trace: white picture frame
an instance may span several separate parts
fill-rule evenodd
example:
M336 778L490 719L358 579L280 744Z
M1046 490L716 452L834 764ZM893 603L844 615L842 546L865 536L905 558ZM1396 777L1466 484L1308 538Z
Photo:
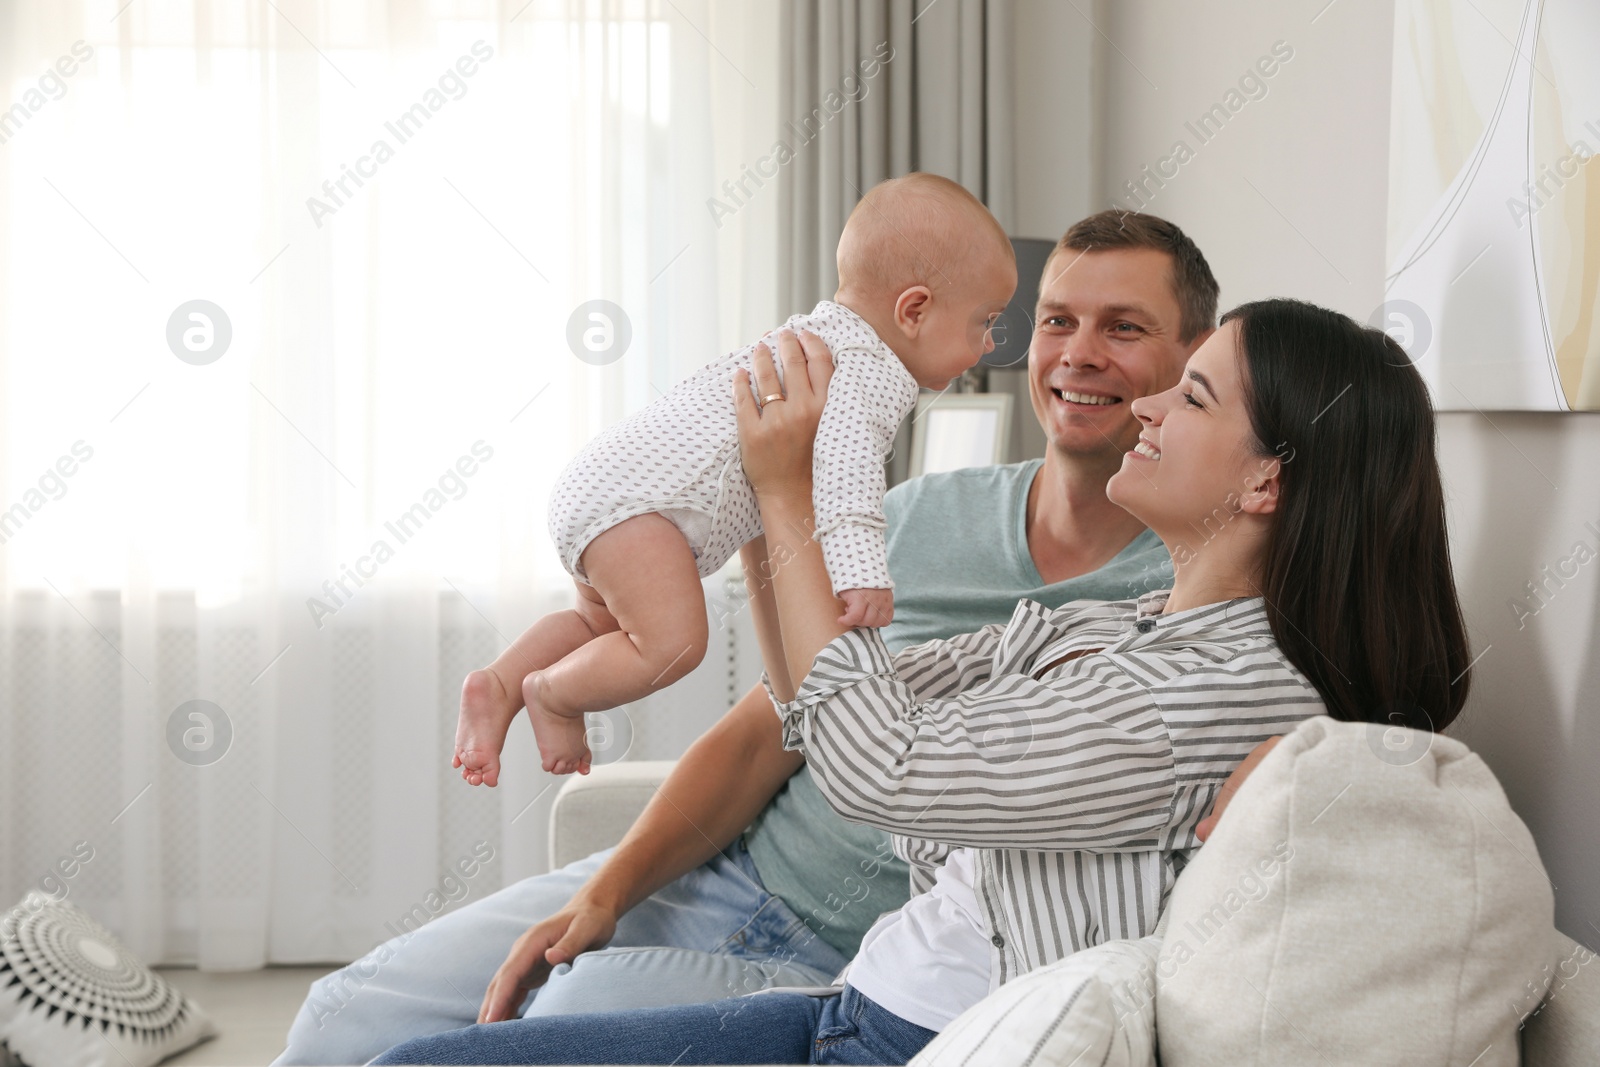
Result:
M1006 461L1011 429L1013 398L1009 393L962 394L940 393L920 398L913 421L909 477L960 469L998 464Z

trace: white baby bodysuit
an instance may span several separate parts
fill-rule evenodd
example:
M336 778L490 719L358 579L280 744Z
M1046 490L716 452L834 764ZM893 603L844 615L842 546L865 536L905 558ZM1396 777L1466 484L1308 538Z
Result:
M549 510L549 530L567 571L587 583L580 564L581 553L596 536L627 518L658 512L679 526L694 551L700 576L714 574L744 544L762 533L756 499L740 463L732 385L735 369L751 370L754 343L704 367L645 408L596 436L568 465L558 479ZM834 590L892 588L887 566L882 499L885 488L883 463L898 427L917 399L918 384L894 353L861 317L840 304L823 300L810 314L792 316L780 329L812 331L829 346L835 365L815 444L813 464L815 525ZM776 330L762 338L777 356Z

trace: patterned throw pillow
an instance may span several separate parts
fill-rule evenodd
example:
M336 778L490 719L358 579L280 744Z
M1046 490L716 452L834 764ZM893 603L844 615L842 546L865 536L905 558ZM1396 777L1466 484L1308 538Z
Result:
M110 933L75 906L34 891L0 918L0 1047L31 1067L146 1067L216 1034L212 1021L193 1002L134 958Z

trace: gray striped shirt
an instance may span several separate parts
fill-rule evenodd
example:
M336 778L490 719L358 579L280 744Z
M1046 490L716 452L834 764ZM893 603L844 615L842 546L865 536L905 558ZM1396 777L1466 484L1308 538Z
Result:
M912 865L912 892L924 892L952 847L976 849L976 887L991 943L991 988L1090 945L1151 934L1178 873L1200 843L1193 833L1229 774L1257 744L1325 711L1320 695L1276 646L1261 598L1242 599L1161 615L1169 592L1158 590L1134 601L1070 603L1054 611L1024 599L1006 624L889 653L876 629L852 629L821 650L793 702L775 701L787 749L804 749L813 778L832 806L844 817L892 832L897 853Z

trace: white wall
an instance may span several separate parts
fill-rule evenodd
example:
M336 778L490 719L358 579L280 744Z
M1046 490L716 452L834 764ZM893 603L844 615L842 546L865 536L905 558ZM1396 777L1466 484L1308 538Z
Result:
M1266 296L1290 295L1320 302L1365 320L1382 300L1393 0L1285 3L1271 0L1182 5L1150 0L1103 2L1077 5L1097 22L1096 133L1087 143L1100 145L1091 187L1094 208L1109 206L1146 164L1154 168L1182 139L1194 153L1160 189L1149 183L1145 209L1178 222L1201 245L1221 283L1223 307ZM1590 944L1600 944L1600 855L1595 848L1600 802L1600 561L1565 566L1569 579L1548 581L1547 607L1520 619L1513 601L1529 601L1525 585L1573 554L1576 541L1600 550L1600 414L1443 413L1439 439L1451 505L1454 561L1478 661L1469 708L1451 732L1477 749L1499 775L1516 809L1531 827L1556 888L1558 926ZM1249 102L1204 144L1187 126L1216 102L1279 40L1294 51L1266 83L1266 96ZM1053 54L1052 36L1071 54L1077 35L1094 32L1069 4L1052 13L1025 3L1018 12L1019 62ZM1048 182L1019 180L1019 218L1072 221L1078 200L1059 200ZM1044 173L1076 173L1085 140L1035 140L1026 164ZM1025 94L1018 76L1019 144L1062 109L1046 91ZM1055 79L1040 73L1025 83L1045 91Z
M1600 940L1600 753L1600 558L1581 565L1572 559L1576 542L1600 550L1600 414L1502 413L1448 413L1440 418L1440 442L1451 506L1453 560L1479 661L1466 714L1452 733L1478 750L1495 770L1516 808L1531 828L1556 888L1557 925L1590 946ZM1529 581L1545 587L1544 606L1527 593Z
M1097 36L1084 16L1062 0L1015 0L1013 92L1017 108L1014 145L1016 198L1012 236L1055 240L1092 209L1096 176L1093 146L1097 130ZM1045 446L1044 434L1031 412L1025 369L990 369L988 387L991 392L1009 391L1014 399L1012 432L1008 455L1012 460L1041 455Z
M1096 127L1093 29L1071 5L1060 0L1016 0L1014 67L1016 189L1015 236L1054 239L1091 210L1095 169L1091 149Z

